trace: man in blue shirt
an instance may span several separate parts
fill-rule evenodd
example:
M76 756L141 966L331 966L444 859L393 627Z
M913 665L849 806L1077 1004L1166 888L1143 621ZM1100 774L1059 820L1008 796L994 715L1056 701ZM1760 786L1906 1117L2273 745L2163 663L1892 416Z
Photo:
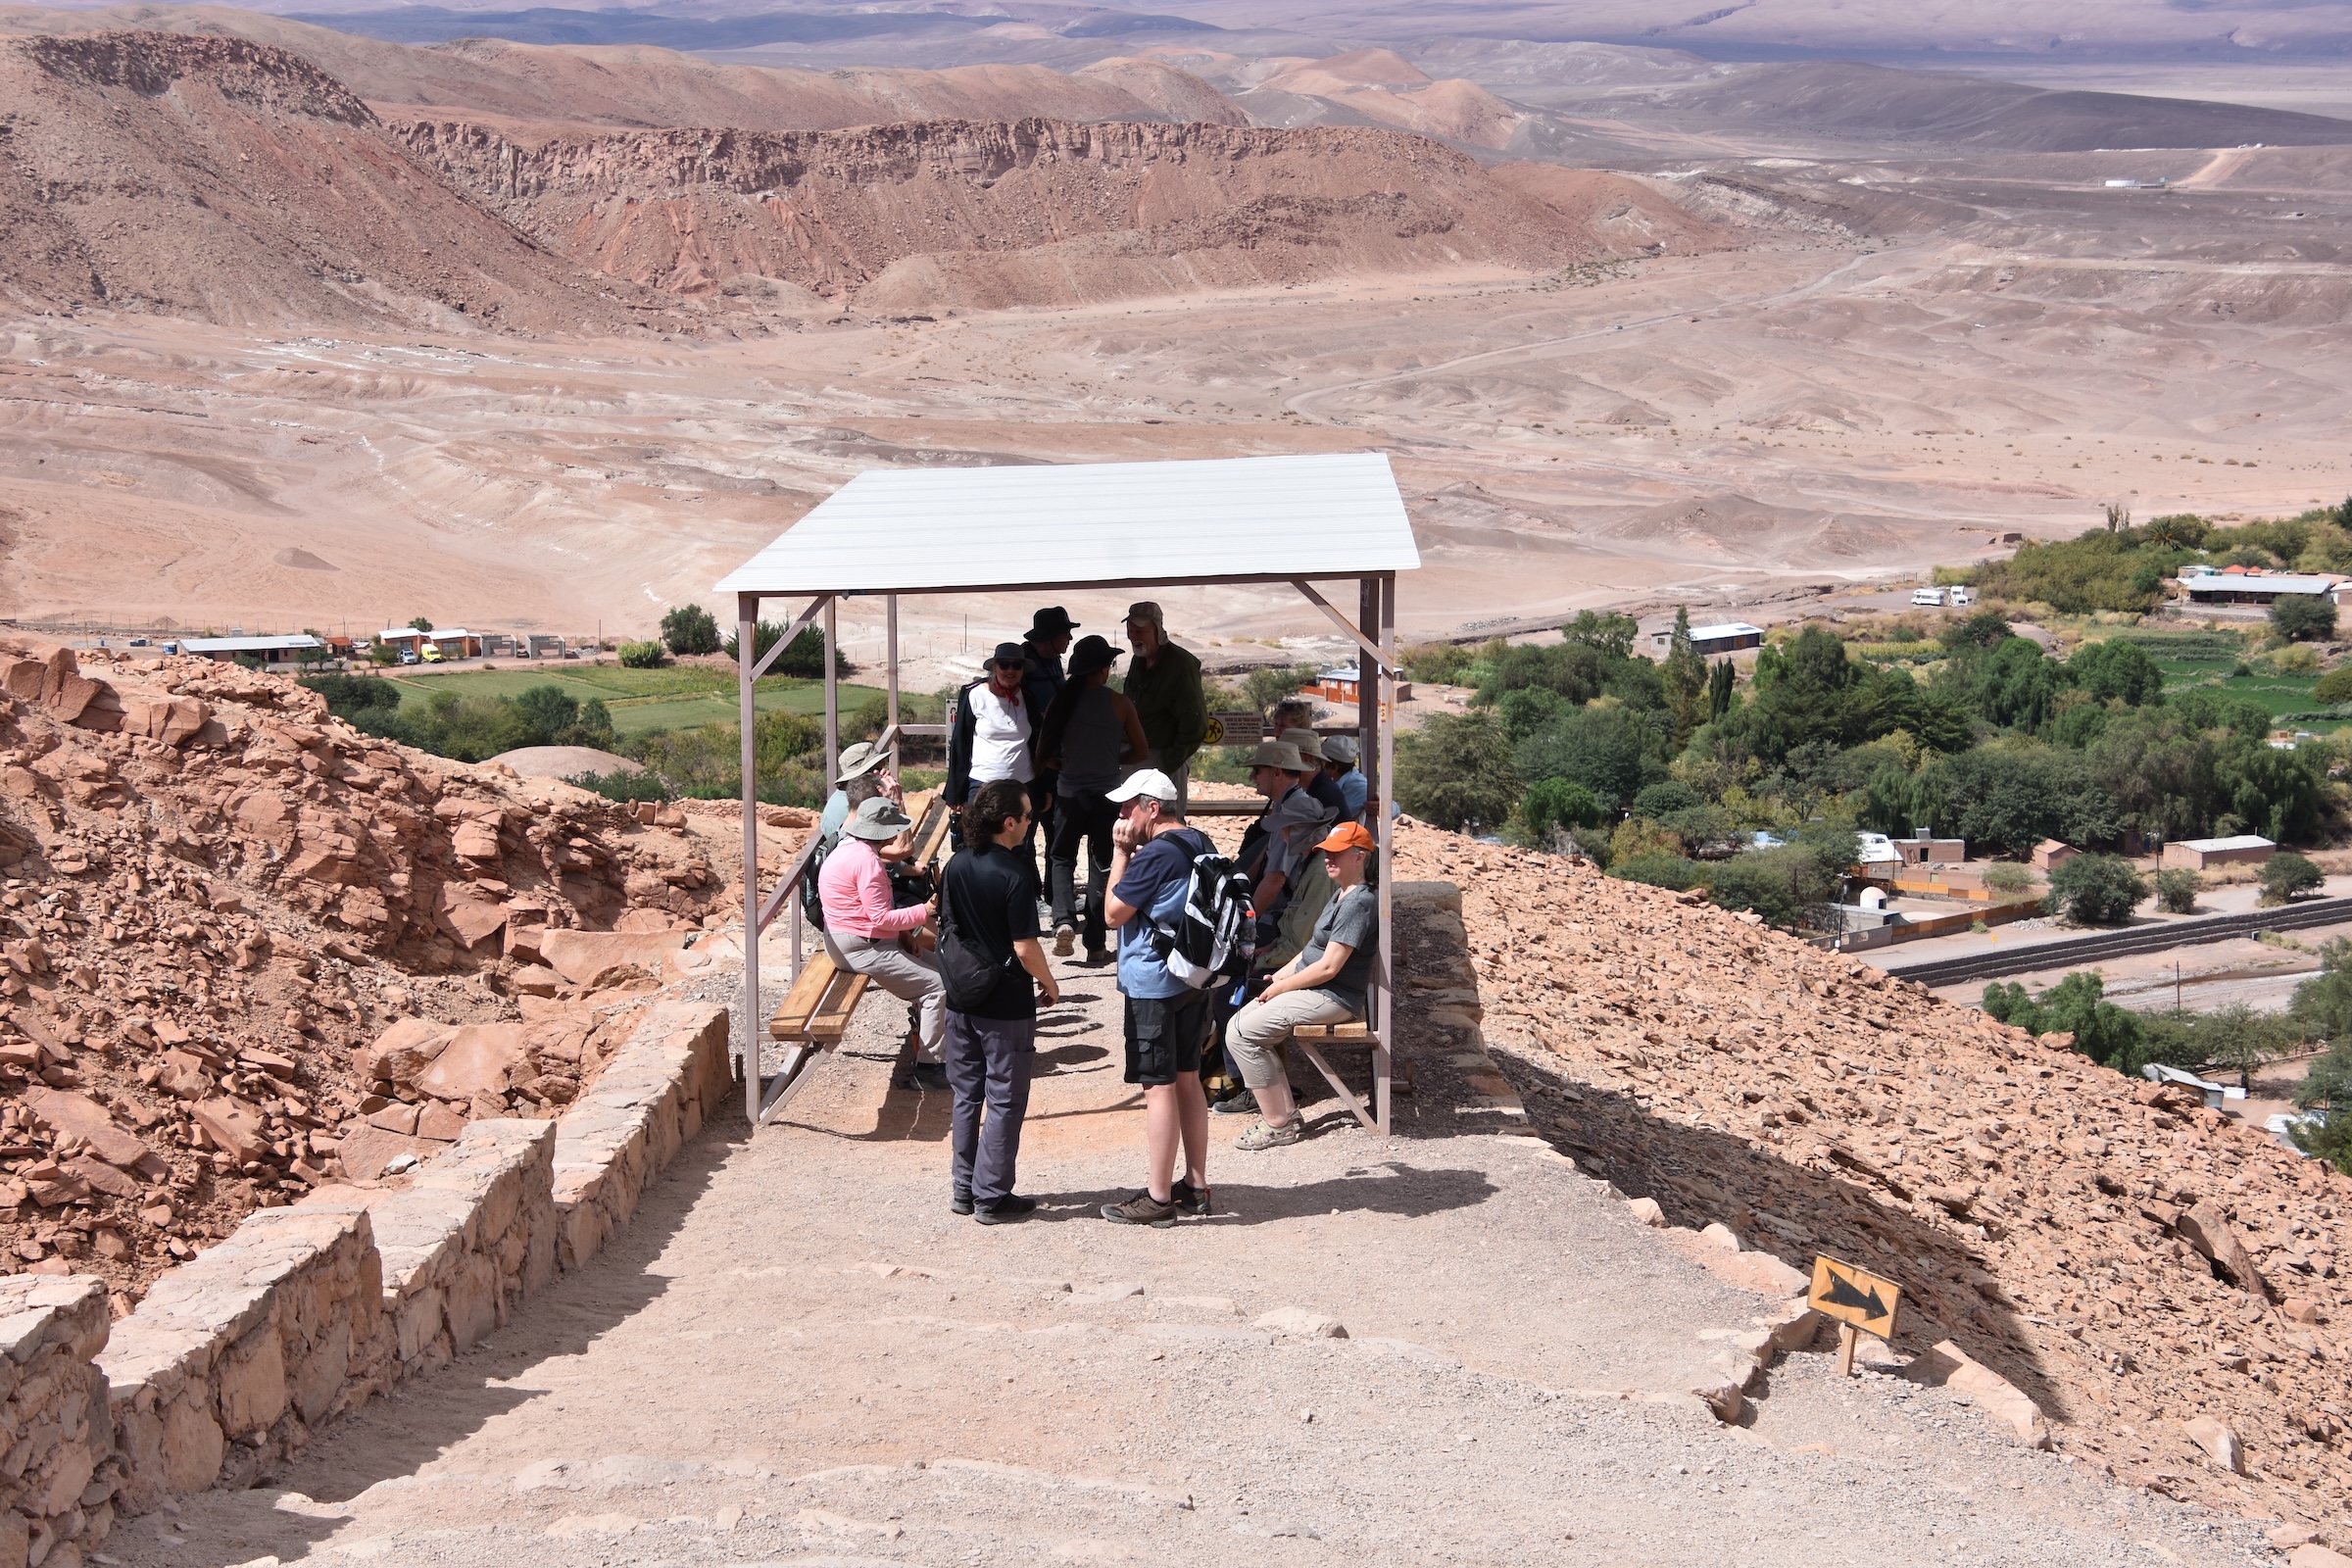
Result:
M1321 740L1325 773L1338 785L1346 804L1345 820L1362 820L1368 798L1368 780L1358 766L1360 748L1356 739L1346 736L1330 736Z
M1154 923L1170 920L1186 902L1195 858L1214 848L1205 836L1183 821L1176 785L1162 770L1145 767L1107 795L1119 805L1104 919L1120 933L1116 977L1124 999L1125 1081L1143 1087L1146 1096L1148 1161L1147 1188L1123 1202L1103 1205L1103 1217L1117 1223L1169 1228L1181 1213L1209 1213L1210 1194L1206 1175L1207 1108L1199 1074L1208 1027L1209 993L1187 986L1170 972L1152 940ZM1186 1179L1174 1180L1179 1144L1185 1156Z

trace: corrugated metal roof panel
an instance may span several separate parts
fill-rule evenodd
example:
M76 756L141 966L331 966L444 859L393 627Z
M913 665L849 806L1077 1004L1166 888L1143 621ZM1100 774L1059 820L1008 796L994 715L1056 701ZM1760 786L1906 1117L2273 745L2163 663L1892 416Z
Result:
M305 650L326 646L318 639L306 634L285 634L267 636L182 639L179 645L183 651L193 653L232 652L270 652Z
M716 586L719 593L914 592L1035 586L1168 583L1249 577L1330 577L1416 569L1421 562L1387 456L1368 453L1177 462L870 470L857 476Z

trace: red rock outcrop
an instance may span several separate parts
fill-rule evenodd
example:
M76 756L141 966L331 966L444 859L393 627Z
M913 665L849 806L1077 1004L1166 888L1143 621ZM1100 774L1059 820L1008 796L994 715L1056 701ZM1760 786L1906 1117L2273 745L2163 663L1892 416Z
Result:
M2352 1182L2185 1094L2126 1077L1858 963L1708 906L1574 865L1408 825L1400 832L1398 874L1458 882L1489 1044L1506 1058L1538 1128L1584 1165L1693 1228L1714 1221L1804 1269L1823 1252L1892 1277L1908 1294L1903 1347L1924 1354L1946 1339L2031 1396L2052 1424L2057 1447L2131 1484L2240 1510L2249 1486L2289 1516L2352 1525L2352 1447L2344 1396L2352 1351ZM2241 1445L2246 1481L2219 1468L2187 1428L2193 1417L2226 1426Z
M437 760L360 734L291 680L187 657L142 662L0 642L0 1270L102 1271L124 1297L245 1214L343 1173L348 1141L379 1132L366 1175L478 1117L550 1113L593 1076L604 1037L656 987L644 964L608 963L582 988L536 960L549 932L605 931L626 916L631 954L683 944L662 928L699 926L731 893L681 811L613 804L568 786L527 785L498 770ZM386 1129L386 1107L406 1107L406 1125Z

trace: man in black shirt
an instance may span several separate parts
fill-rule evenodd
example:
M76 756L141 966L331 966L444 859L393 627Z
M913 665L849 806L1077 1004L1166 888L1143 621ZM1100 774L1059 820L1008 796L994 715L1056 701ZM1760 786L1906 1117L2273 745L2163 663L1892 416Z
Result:
M1030 1093L1039 989L1050 1005L1058 1003L1059 991L1039 940L1038 880L1034 859L1021 849L1030 827L1029 790L1020 780L1001 779L979 786L965 811L965 849L947 862L941 888L943 933L984 955L999 967L998 983L983 1003L964 1010L950 1004L945 1014L944 1059L952 1095L952 1208L987 1224L1013 1222L1035 1210L1036 1200L1013 1194L1019 1140Z

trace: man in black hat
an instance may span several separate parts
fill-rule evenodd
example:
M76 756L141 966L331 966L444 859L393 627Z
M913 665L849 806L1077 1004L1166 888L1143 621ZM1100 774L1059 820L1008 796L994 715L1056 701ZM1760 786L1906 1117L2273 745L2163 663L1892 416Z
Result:
M1022 647L1027 662L1022 680L1034 711L1043 716L1067 684L1063 662L1079 624L1070 618L1064 607L1051 606L1036 610ZM1057 786L1053 772L1041 765L1032 792L1032 806L1039 844L1051 847L1057 827Z
M1064 691L1046 711L1036 750L1040 767L1056 780L1058 826L1047 843L1055 956L1069 957L1082 916L1075 897L1077 856L1083 842L1091 860L1083 915L1087 963L1097 966L1108 959L1104 901L1118 808L1107 796L1147 755L1148 744L1134 704L1106 685L1119 653L1102 636L1090 635L1076 643Z

